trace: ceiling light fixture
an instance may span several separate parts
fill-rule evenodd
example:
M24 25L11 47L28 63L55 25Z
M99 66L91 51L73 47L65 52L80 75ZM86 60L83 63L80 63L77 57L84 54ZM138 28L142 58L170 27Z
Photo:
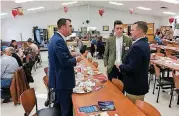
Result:
M31 1L35 1L33 0L16 0L13 2L18 3L22 3Z
M124 4L117 2L111 1L107 3L110 3L108 4L119 5L124 5Z
M7 15L9 13L0 13L0 16Z
M177 14L173 12L163 12L163 14L175 15Z
M75 4L79 1L74 1L72 2L66 2L62 3L62 5L66 5Z
M137 7L138 9L145 10L153 10L151 8L141 7Z
M161 0L161 1L169 3L178 4L179 4L179 1L177 0Z
M32 11L37 10L44 9L44 7L38 7L34 8L30 8L26 10L28 11Z

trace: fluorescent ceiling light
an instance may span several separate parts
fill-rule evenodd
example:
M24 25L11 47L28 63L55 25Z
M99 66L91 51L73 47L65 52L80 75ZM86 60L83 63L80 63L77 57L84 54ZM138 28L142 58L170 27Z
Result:
M179 0L161 0L161 1L170 3L177 4L179 3Z
M176 13L170 12L163 12L163 14L175 15L176 15Z
M141 7L137 7L138 9L145 10L153 10L151 8Z
M9 13L0 13L0 16L7 15Z
M37 10L44 9L44 7L38 7L34 8L30 8L26 10L28 11L30 11Z
M111 1L107 3L110 3L108 4L119 5L124 5L124 4L116 2Z
M13 2L18 3L22 3L30 1L35 1L33 0L16 0Z
M68 5L77 3L79 1L74 1L72 2L65 2L61 4L63 5Z

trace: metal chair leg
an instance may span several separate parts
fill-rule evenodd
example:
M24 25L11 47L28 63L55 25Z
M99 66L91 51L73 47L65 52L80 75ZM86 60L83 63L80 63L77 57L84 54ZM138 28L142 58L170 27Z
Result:
M172 86L171 87L171 98L170 99L169 108L171 108L171 104L173 96L173 92L174 90Z
M153 94L154 94L156 83L156 76L155 79L153 90Z
M161 87L159 85L159 87L157 98L157 102L156 100L157 104L159 99L160 89Z
M151 77L152 75L150 73L149 80L149 90L150 88Z
M179 95L178 93L178 98L177 105L179 105Z

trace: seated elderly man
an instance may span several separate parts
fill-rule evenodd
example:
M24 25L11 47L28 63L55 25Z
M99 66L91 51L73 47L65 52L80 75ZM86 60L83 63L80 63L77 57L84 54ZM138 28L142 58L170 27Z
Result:
M17 60L13 57L12 56L13 50L15 50L11 47L7 47L4 52L5 52L3 55L3 57L2 55L0 60L1 66L1 88L6 88L10 87L14 72L19 69L19 66Z

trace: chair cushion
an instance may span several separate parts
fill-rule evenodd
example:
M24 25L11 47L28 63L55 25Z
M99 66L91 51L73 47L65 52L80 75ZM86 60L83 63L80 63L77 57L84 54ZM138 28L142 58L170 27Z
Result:
M165 81L162 77L161 81L160 79L157 79L157 81L159 84L159 86L165 86L170 85L174 85L174 82L173 82L166 80Z
M174 84L174 80L173 77L162 77L162 81L163 80L170 82Z
M59 108L53 108L55 107L51 108L47 108L39 110L38 110L36 114L38 115L36 116L61 116L61 113Z

